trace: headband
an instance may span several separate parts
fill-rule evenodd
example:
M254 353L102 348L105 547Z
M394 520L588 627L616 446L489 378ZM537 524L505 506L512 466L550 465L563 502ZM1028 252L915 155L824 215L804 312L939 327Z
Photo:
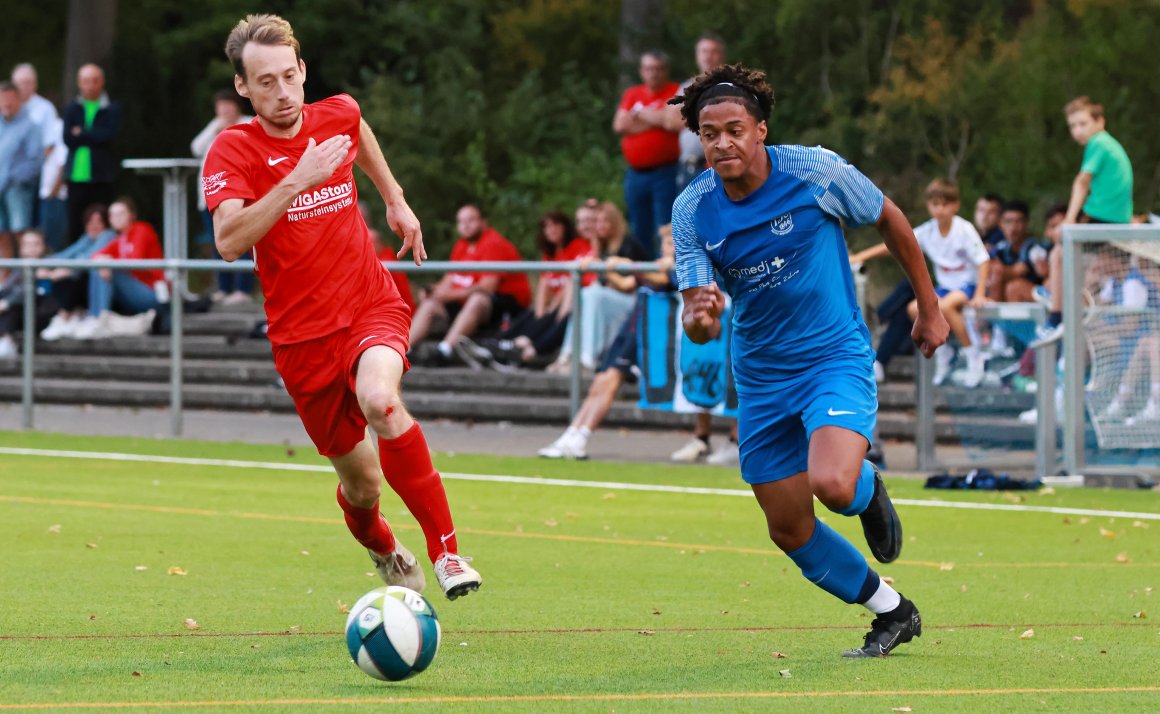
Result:
M697 107L697 115L703 109L710 100L726 97L735 97L743 100L747 103L751 102L758 115L762 115L761 105L756 96L751 92L738 86L731 82L721 82L706 90L700 98Z

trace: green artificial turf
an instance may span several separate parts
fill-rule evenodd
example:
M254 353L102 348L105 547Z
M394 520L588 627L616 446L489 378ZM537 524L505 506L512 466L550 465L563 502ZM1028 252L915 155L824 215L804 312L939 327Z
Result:
M377 585L368 558L349 536L333 499L333 474L0 454L0 710L139 703L207 711L357 710L372 702L397 702L403 711L761 711L792 706L797 711L1050 711L1054 710L1145 711L1160 708L1156 653L1160 647L1160 521L1140 518L899 506L908 538L900 562L875 568L922 608L925 635L886 660L846 661L838 653L859 643L870 619L862 608L846 606L809 584L768 540L752 498L446 479L462 546L486 579L481 591L453 604L427 590L445 631L441 652L427 673L395 685L371 680L351 663L340 632L346 616L339 609ZM744 490L729 469L567 462L460 455L436 458L442 471ZM312 451L282 447L0 433L0 446L326 465ZM894 498L1160 513L1158 493L1082 489L1020 494L926 492L913 480L888 480ZM419 529L393 494L382 505L400 536L417 553L423 548ZM818 511L832 525L864 549L857 521Z

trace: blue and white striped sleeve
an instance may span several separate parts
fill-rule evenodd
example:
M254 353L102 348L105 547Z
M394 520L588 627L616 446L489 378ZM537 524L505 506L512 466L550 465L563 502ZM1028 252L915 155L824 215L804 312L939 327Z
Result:
M884 194L863 174L837 154L821 147L808 147L788 146L778 148L780 166L782 170L812 185L819 207L827 213L842 220L851 227L876 223L880 218L884 204Z
M698 207L707 192L702 184L708 184L710 191L713 182L704 179L693 183L679 196L674 204L672 214L672 226L675 256L675 271L678 291L707 285L714 282L714 267L704 247L704 240L698 235L694 218Z

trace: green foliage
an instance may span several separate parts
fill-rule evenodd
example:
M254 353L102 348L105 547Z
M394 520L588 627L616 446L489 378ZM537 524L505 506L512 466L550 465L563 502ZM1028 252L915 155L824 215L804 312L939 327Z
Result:
M423 223L434 255L444 255L453 237L452 217L459 202L478 201L491 213L494 224L530 254L536 216L549 208L569 209L584 196L619 199L623 165L610 124L618 95L620 3L609 0L268 0L207 0L194 4L137 0L121 4L109 90L126 105L125 156L186 155L189 139L209 120L211 93L232 83L232 72L220 49L231 26L246 12L279 12L295 23L308 67L308 100L347 90L360 102ZM782 0L772 6L747 0L667 0L663 43L674 59L674 79L693 73L692 40L711 29L728 39L730 59L768 70L779 99L770 134L779 143L822 144L843 154L883 186L915 221L925 218L920 189L935 175L958 177L967 207L984 191L1028 199L1039 210L1066 197L1082 153L1068 135L1060 107L1076 94L1087 94L1106 105L1109 129L1124 145L1135 164L1137 210L1154 208L1160 185L1160 150L1153 127L1160 104L1160 83L1155 82L1154 38L1160 34L1160 8L1155 0L979 0L968 4L946 0ZM57 85L66 2L49 0L35 8L18 3L0 30L0 58L42 63L45 86ZM157 192L150 183L135 193L145 199ZM368 183L362 195L380 206Z

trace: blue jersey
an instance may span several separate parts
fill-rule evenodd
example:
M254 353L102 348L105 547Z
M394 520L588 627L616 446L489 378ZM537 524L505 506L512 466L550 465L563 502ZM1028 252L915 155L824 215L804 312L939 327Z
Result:
M767 393L782 389L800 377L835 361L871 363L871 340L856 301L842 224L856 226L878 222L885 197L873 183L838 155L820 147L766 146L772 165L770 176L756 191L736 202L728 197L715 171L705 171L687 187L674 204L673 224L678 290L707 285L714 281L714 268L723 276L726 291L733 299L732 365L739 394Z

